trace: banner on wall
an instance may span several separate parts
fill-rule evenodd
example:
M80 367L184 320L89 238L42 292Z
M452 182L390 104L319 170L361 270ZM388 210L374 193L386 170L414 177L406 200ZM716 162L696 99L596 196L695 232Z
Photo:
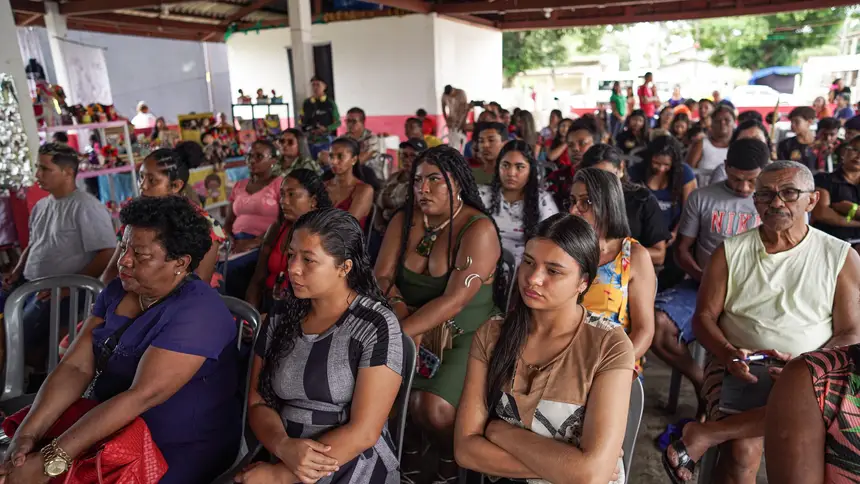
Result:
M70 97L69 104L79 104L88 105L94 103L99 103L105 105L113 105L113 101L103 47L91 46L60 38L68 79L69 86L62 86Z

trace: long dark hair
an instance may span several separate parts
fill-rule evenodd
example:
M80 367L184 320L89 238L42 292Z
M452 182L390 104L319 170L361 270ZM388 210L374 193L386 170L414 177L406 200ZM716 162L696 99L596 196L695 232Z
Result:
M650 120L640 108L630 113L625 121L624 127L626 132L636 140L641 143L648 143L650 127L649 124ZM634 117L640 117L644 120L640 137L630 129L630 120Z
M291 134L296 138L298 147L298 159L307 159L312 158L308 143L306 132L296 128L288 128L281 133L279 137L282 137L286 134ZM281 153L281 154L283 158L283 153Z
M580 165L580 169L593 167L602 162L607 162L613 165L617 169L622 170L621 184L624 192L639 190L640 185L631 182L627 171L627 167L620 151L617 147L604 143L600 143L594 145L585 152Z
M502 159L509 153L518 152L523 155L529 165L529 173L528 180L524 188L523 228L527 238L540 221L540 190L538 161L534 158L532 147L523 140L512 140L505 144L498 156L493 180L491 184L491 202L487 210L496 216L501 212L502 187L500 173Z
M556 134L550 146L550 150L554 150L559 146L566 143L566 135L561 135L561 125L566 123L572 126L574 122L572 119L567 118L561 120L557 129Z
M491 415L495 414L495 407L501 396L503 387L512 379L517 361L526 342L531 318L529 309L523 301L519 289L517 287L512 293L511 305L503 324L494 350L490 359L487 376L487 407ZM582 274L587 276L589 286L595 278L599 262L599 250L597 234L585 219L564 213L558 213L539 223L534 233L529 239L538 238L546 239L556 244L574 259L580 267ZM579 298L580 303L584 293Z
M591 209L594 215L597 233L608 239L619 239L627 237L631 234L627 217L622 187L618 177L609 172L594 167L577 170L573 183L581 182L586 186L591 202Z
M683 148L679 141L670 136L659 136L649 143L646 151L643 157L642 163L646 163L645 168L645 183L654 175L652 164L652 158L656 156L666 155L671 157L672 163L668 178L668 189L672 195L672 201L673 205L681 204L683 196L684 176L682 153Z
M519 113L519 124L522 124L524 132L519 132L520 137L529 145L534 146L537 144L538 136L536 125L533 115L528 111L524 110Z
M410 180L414 180L419 166L423 163L429 163L439 168L448 188L450 216L449 220L453 221L455 193L453 194L452 179L460 186L462 203L484 214L493 224L501 247L501 240L498 229L492 216L484 206L470 167L459 151L447 145L441 145L422 152L412 165ZM415 190L410 188L407 192L406 200L403 205L404 217L397 267L404 267L410 231L413 221L415 202ZM497 307L501 308L505 307L508 287L501 256L497 262L494 280L494 301ZM453 223L449 223L448 248L449 252L447 276L454 270L456 255L454 244L454 236Z
M305 229L318 236L325 252L334 258L337 264L342 264L347 260L352 260L352 267L346 278L347 286L359 296L367 297L387 308L390 308L375 278L366 249L363 231L355 218L347 212L339 209L328 208L315 210L302 215L291 228L288 239L288 245L297 230ZM259 392L269 406L278 409L281 405L281 401L275 393L272 383L275 369L281 360L289 354L302 331L301 325L311 308L312 300L295 298L291 285L287 285L285 300L277 302L268 318L268 325L276 324L272 330L259 379ZM269 331L268 326L262 331Z

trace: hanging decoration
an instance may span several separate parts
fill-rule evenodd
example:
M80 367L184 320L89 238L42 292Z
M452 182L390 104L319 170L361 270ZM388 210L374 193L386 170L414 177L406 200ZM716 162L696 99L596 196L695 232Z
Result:
M12 76L4 73L0 73L0 192L6 192L32 185L33 177L30 152L27 137L21 117L19 103Z

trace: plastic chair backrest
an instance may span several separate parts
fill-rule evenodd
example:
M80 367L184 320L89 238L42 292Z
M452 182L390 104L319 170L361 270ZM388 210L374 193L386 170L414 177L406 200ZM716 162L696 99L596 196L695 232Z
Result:
M73 341L77 334L77 322L89 316L95 298L105 286L98 279L81 275L64 275L41 278L25 283L14 291L6 300L4 311L4 321L6 333L6 360L4 389L0 401L5 401L23 395L24 375L25 370L23 312L25 303L31 294L46 290L51 290L48 368L49 373L57 366L59 359L61 289L69 288L69 316L68 327L69 343ZM80 306L80 291L84 291L84 305Z
M630 481L632 463L635 446L642 418L644 406L644 390L640 379L636 378L633 382L630 398L630 403L628 413L627 425L622 447L624 454L623 459L625 474Z
M375 221L379 215L377 207L375 203L372 206L371 211L369 215L366 219L366 224L364 228L365 234L365 246L367 249L370 245L371 238L373 233Z
M247 363L247 368L242 388L243 402L242 422L246 429L248 393L250 388L250 382L254 356L254 346L258 338L261 325L261 316L255 308L245 301L232 297L222 295L222 299L230 312L236 317L239 329L238 331L237 346L240 350L242 345L244 321L248 323L253 335ZM243 430L243 445L240 450L240 454L247 453L248 449L254 446L247 445L247 439L246 432Z
M389 423L389 428L393 439L397 447L396 451L399 463L402 456L403 444L410 392L415 372L416 358L416 348L413 340L405 334L402 334L403 346L403 359L402 382L395 403L396 410L394 416Z

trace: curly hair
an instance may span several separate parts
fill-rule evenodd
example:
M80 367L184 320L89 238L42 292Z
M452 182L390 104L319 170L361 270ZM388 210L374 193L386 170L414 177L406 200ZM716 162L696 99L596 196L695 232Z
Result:
M499 242L500 249L502 246L499 231L492 216L484 206L482 201L471 169L461 153L452 147L445 145L441 145L422 152L414 162L411 171L410 180L414 180L419 166L423 163L428 163L439 168L445 181L449 195L450 220L453 221L455 195L452 186L452 179L457 183L461 190L460 195L464 204L484 214L493 223ZM397 267L403 267L406 255L410 230L413 224L413 219L415 203L415 191L411 189L407 191L407 197L402 209L404 213L404 222L401 234L401 242L398 254L398 262ZM508 282L512 276L505 273L501 256L497 262L495 274L493 291L495 304L500 308L505 307L507 295ZM454 230L449 230L449 240L448 244L449 256L447 276L454 270L456 255L454 244Z
M643 156L643 163L646 163L645 168L645 177L644 181L650 180L654 174L651 160L656 156L669 156L672 162L668 178L668 189L672 196L672 201L673 205L681 205L683 197L684 162L682 154L683 148L679 141L670 136L659 136L650 142Z
M210 224L207 220L186 198L176 195L163 197L139 197L130 201L120 212L120 220L123 225L131 227L153 229L157 235L156 239L165 248L167 260L175 260L184 256L190 256L189 272L194 271L211 247Z
M527 182L524 189L523 229L527 238L540 221L540 198L539 165L533 154L533 150L529 144L522 140L512 140L505 144L498 156L493 180L491 184L491 204L487 208L491 214L497 215L501 212L502 188L500 173L502 160L508 153L517 152L523 156L529 165L529 173Z
M377 282L366 250L364 234L357 220L347 212L333 207L311 211L301 216L292 227L287 240L289 244L297 230L304 229L318 236L323 250L334 259L338 266L348 260L352 260L352 267L345 280L349 288L360 296L368 297L386 308L390 308ZM275 393L272 383L275 371L280 361L289 354L302 331L301 324L310 311L312 303L311 299L301 299L296 297L291 286L288 286L283 300L277 302L273 308L268 319L268 325L276 323L271 333L258 383L260 393L267 405L273 408L279 408L283 403Z

